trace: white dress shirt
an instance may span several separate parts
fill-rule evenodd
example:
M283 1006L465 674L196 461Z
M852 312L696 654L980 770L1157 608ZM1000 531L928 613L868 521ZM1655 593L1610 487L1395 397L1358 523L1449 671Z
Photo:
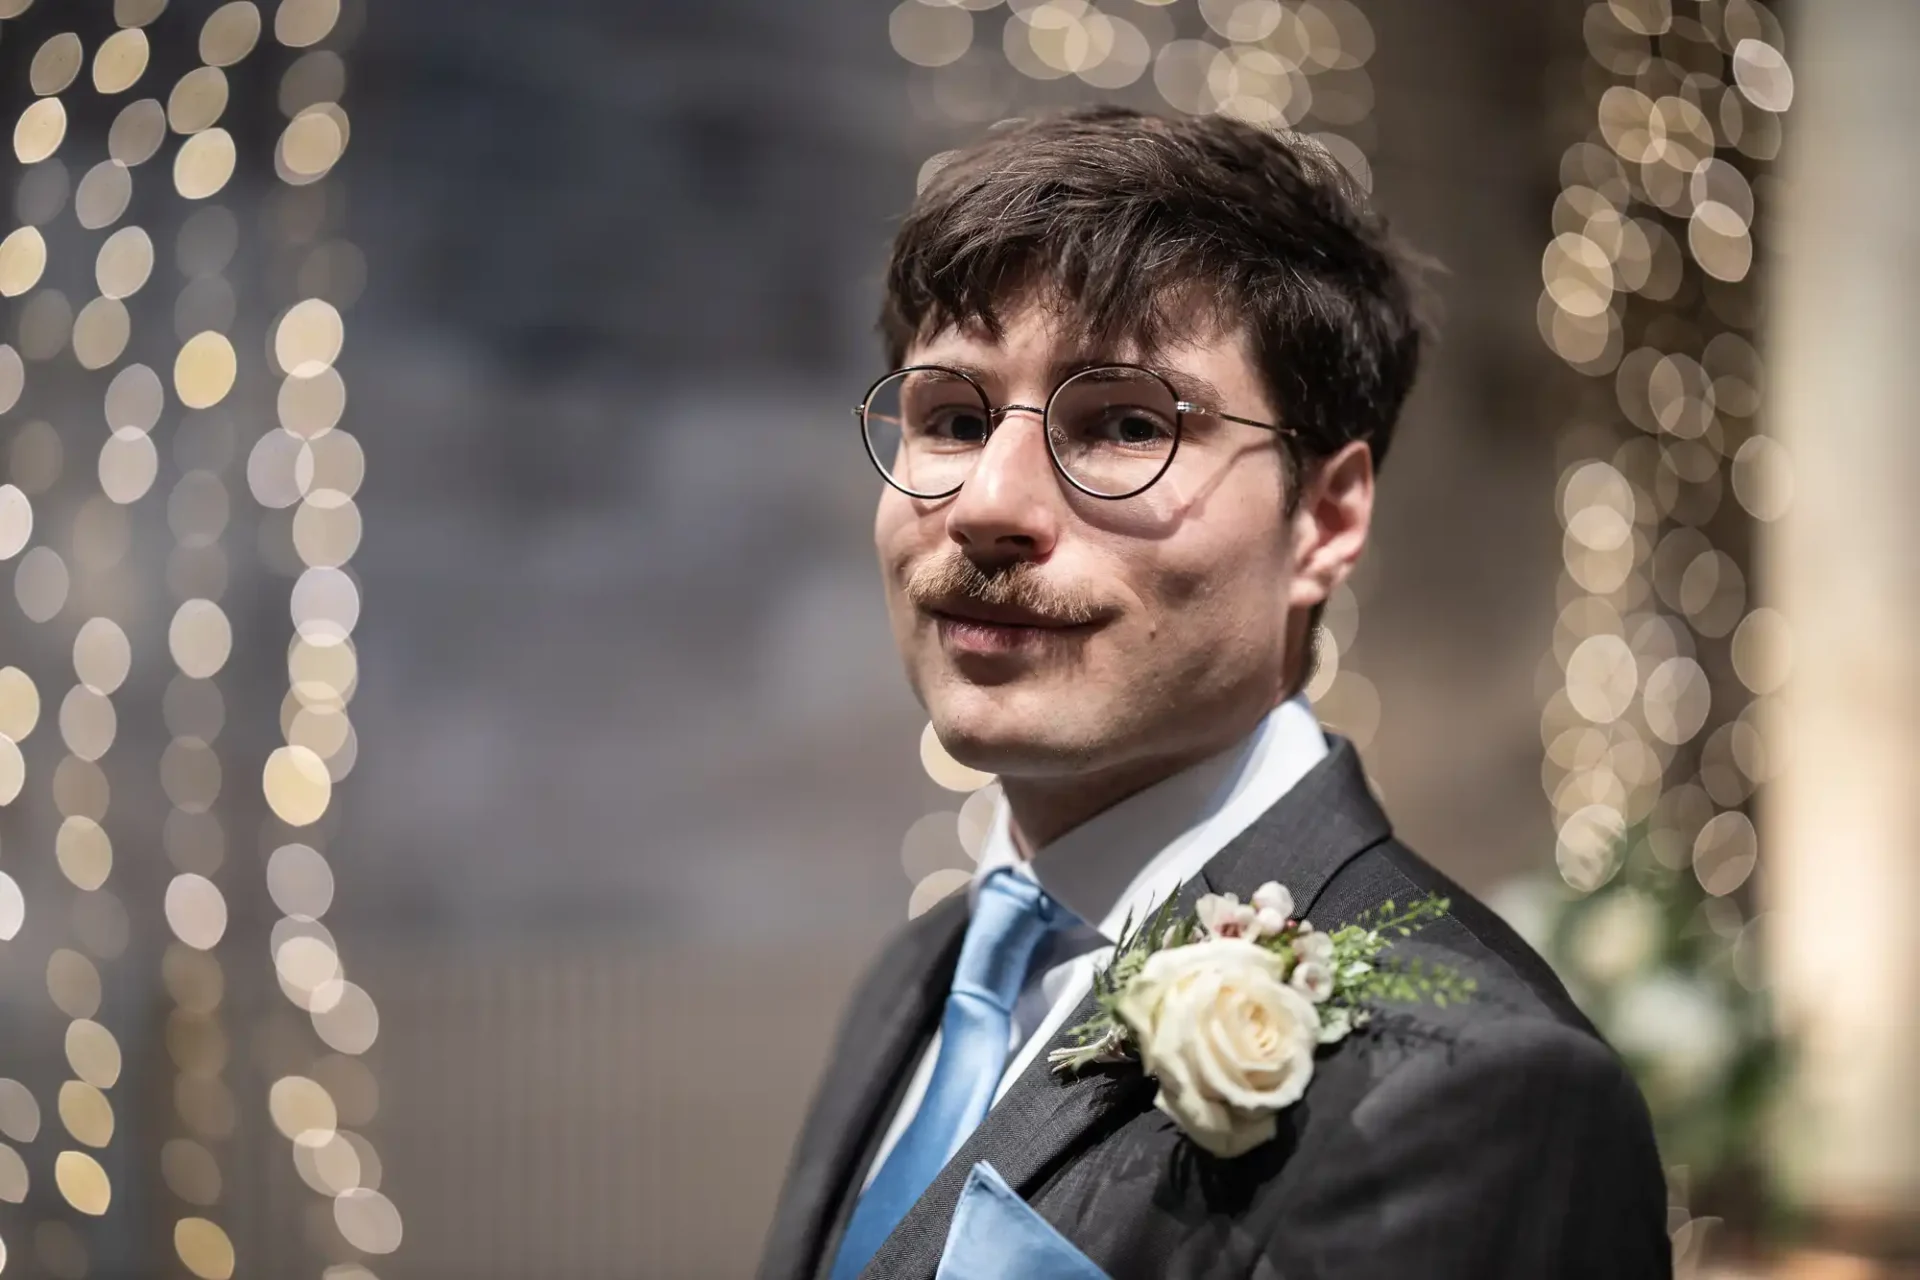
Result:
M1168 897L1285 794L1329 753L1325 738L1304 697L1296 697L1271 711L1245 740L1117 803L1025 858L1013 844L1005 797L996 803L969 894L992 872L1006 866L1033 880L1084 924L1048 935L1036 953L1013 1012L1008 1061L995 1094L995 1104L1059 1031L1090 989L1093 975L1105 964L1129 914L1136 919ZM923 1052L862 1183L864 1190L896 1144L924 1098L940 1048L938 1029Z

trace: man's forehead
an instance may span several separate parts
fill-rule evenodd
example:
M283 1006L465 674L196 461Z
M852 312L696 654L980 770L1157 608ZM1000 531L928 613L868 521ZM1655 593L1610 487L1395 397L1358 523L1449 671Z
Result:
M1067 316L1028 309L1003 317L998 336L980 321L954 324L922 336L907 351L906 365L937 364L965 373L986 384L1002 384L1024 378L1037 379L1051 386L1084 369L1107 364L1132 364L1150 368L1164 375L1184 398L1207 400L1217 395L1213 379L1223 375L1222 356L1238 364L1246 359L1245 330L1225 331L1211 322L1148 343L1139 333L1104 338L1090 332Z

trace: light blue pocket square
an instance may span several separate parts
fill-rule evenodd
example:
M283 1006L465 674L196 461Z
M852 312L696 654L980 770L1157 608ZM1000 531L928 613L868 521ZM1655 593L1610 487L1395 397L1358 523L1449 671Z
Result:
M986 1161L975 1163L959 1197L935 1280L1007 1280L1008 1276L1028 1280L1110 1280L1104 1273L1022 1199Z

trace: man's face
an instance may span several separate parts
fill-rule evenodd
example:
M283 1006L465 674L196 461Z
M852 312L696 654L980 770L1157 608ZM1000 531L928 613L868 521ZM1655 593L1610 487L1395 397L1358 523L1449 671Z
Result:
M929 502L886 486L877 509L875 534L893 628L911 684L946 748L965 764L1009 777L1049 777L1122 769L1161 757L1197 757L1225 747L1248 731L1286 692L1288 614L1324 594L1295 584L1282 443L1271 431L1190 413L1170 469L1146 492L1116 501L1089 496L1065 484L1052 464L1038 414L1015 410L992 432L958 495ZM1008 317L1002 339L949 329L913 346L905 363L943 365L974 374L994 405L1042 406L1067 371L1093 363L1135 360L1134 351L1089 351L1049 309L1031 304ZM1248 355L1245 334L1205 332L1142 361L1164 373L1182 399L1260 422L1278 422Z

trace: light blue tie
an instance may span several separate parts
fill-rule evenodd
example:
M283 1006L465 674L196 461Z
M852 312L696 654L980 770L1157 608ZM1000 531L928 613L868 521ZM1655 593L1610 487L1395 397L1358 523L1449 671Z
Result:
M1070 918L1035 883L1004 868L991 874L979 888L941 1023L941 1046L922 1104L856 1205L831 1272L831 1280L853 1280L988 1111L1008 1057L1012 1012L1036 946L1048 931Z

